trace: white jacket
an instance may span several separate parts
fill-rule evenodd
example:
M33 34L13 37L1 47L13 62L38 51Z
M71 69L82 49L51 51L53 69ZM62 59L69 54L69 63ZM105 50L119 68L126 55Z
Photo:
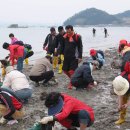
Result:
M29 85L29 83L25 75L22 73L16 70L14 70L12 66L10 66L6 68L6 74L5 79L3 83L3 86L1 87L7 87L11 88L14 92L22 89L27 88L31 89Z

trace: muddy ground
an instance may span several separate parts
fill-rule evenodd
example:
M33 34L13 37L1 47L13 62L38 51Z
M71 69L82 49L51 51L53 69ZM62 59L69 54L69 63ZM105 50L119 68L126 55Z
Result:
M86 90L76 91L75 89L71 90L67 90L67 84L69 83L69 79L63 74L59 75L58 73L57 75L57 70L55 73L59 83L58 85L51 85L48 87L43 86L35 87L33 82L30 81L31 84L33 88L33 95L28 104L25 105L26 116L21 120L19 120L19 123L11 126L6 125L2 126L0 126L0 130L26 130L31 127L34 123L42 118L47 113L46 109L44 105L44 101L40 101L39 97L41 92L50 92L55 91L64 92L77 98L85 102L90 105L94 109L95 113L95 120L94 125L87 129L88 130L130 130L130 116L128 113L126 123L120 126L116 126L114 123L118 117L118 113L117 106L118 106L117 101L117 97L113 92L112 85L112 81L114 77L118 75L120 71L119 69L111 69L111 65L110 64L112 61L113 57L117 56L117 54L114 49L109 49L106 54L106 62L103 68L93 73L94 77L99 83L97 87L92 89L88 91ZM25 73L27 76L29 72L32 65L30 65L25 67ZM58 124L56 130L61 130L61 128ZM65 127L64 130L66 130Z

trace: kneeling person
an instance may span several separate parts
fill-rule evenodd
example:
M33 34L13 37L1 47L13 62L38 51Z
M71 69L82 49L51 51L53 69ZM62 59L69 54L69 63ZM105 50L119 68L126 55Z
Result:
M82 89L86 88L91 87L98 84L97 83L96 80L95 82L92 76L92 71L96 70L99 66L99 63L96 61L91 62L93 63L85 62L81 65L81 66L77 68L71 78L71 82L74 87L76 87L76 89L80 88L84 88Z
M92 125L94 121L94 112L92 108L86 104L77 99L66 94L54 92L51 93L47 95L45 102L45 105L48 109L48 117L44 117L40 122L43 124L47 124L49 122L53 121L57 121L69 130L76 130L76 127L80 127L80 130L86 130L86 128Z

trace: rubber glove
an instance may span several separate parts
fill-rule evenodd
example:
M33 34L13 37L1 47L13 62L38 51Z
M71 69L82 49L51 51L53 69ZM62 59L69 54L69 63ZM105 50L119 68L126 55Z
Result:
M95 80L93 84L95 85L93 86L97 86L97 82Z
M39 122L43 124L48 124L46 123L50 122L54 120L53 116L50 116L42 118L43 119Z
M3 117L1 117L0 122L0 124L5 124L6 123L6 119Z

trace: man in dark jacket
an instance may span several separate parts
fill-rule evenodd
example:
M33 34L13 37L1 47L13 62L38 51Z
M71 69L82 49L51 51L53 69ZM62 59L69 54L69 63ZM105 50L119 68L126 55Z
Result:
M82 65L76 69L72 77L71 76L71 81L72 85L76 87L77 89L79 88L83 88L83 89L88 87L92 87L92 85L97 85L97 84L96 80L95 82L92 76L92 71L96 70L99 66L99 63L96 61L91 62L93 63L84 62L83 65Z
M71 78L71 77L74 73L75 69L78 67L78 63L81 62L82 58L82 43L81 36L79 34L75 34L73 28L73 26L69 25L67 26L66 27L66 34L64 36L64 43L61 48L61 54L63 54L64 55L63 70L66 75L70 78ZM72 85L71 82L68 86L68 89L72 89Z
M48 55L52 55L53 53L53 68L55 69L57 65L58 61L58 57L57 56L56 57L54 53L55 49L55 45L56 41L55 43L56 37L56 32L54 27L51 27L50 30L50 32L47 36L43 45L43 49L46 50Z
M66 34L65 33L63 26L59 26L58 29L59 34L57 35L56 36L56 41L55 46L56 44L55 51L55 52L58 56L58 61L59 59L58 63L59 65L59 69L58 73L61 74L62 73L62 69L63 65L64 55L60 53L60 50L62 50L61 47L63 47L64 41L64 37L62 37Z

